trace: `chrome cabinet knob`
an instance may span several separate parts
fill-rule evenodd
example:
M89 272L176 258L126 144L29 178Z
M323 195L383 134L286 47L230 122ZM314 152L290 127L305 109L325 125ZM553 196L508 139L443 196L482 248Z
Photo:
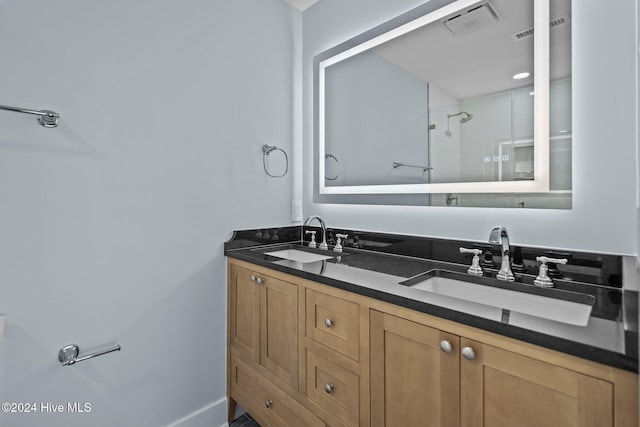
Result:
M273 404L272 400L266 400L264 403L265 407L267 408L271 408L272 402Z
M476 355L472 347L463 347L461 351L462 356L466 359L469 360L474 360L476 356Z
M251 275L250 278L251 281L254 282L256 281L256 277L255 275Z
M329 384L325 384L324 387L325 392L329 394L333 392L334 386L335 385Z
M261 284L265 283L264 282L264 279L263 279L259 277L256 278L256 283Z
M441 340L439 346L442 351L446 353L450 353L452 350L452 346L449 340Z
M327 317L324 321L325 326L328 327L328 328L333 326L334 322L332 319L328 318Z

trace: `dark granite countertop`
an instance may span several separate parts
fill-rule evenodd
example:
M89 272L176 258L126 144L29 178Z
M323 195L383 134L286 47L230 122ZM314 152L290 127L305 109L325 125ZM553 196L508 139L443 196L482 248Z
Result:
M465 274L471 260L470 256L460 254L458 248L464 246L483 250L482 263L486 278L481 278L486 282L492 282L498 269L499 249L483 243L395 235L347 230L329 230L329 244L335 232L349 234L343 254L308 248L303 240L305 226L236 231L231 239L225 243L225 255L330 286L534 344L632 372L638 372L637 292L623 289L622 260L620 256L529 248L512 246L516 284L533 293L543 292L532 284L537 274L536 256L543 255L569 258L569 265L550 266L556 289L567 294L590 294L595 300L587 326L577 326L443 296L405 286L400 283L429 271L434 270ZM291 248L332 257L323 261L302 263L267 255L271 252ZM497 280L491 286L500 286Z

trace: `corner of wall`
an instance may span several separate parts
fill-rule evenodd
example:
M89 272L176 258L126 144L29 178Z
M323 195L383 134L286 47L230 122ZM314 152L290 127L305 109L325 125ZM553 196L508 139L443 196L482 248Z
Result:
M171 423L166 427L209 427L217 425L220 421L220 420L226 420L227 415L228 401L226 397L222 398L205 406ZM229 427L228 423L225 421L219 427Z

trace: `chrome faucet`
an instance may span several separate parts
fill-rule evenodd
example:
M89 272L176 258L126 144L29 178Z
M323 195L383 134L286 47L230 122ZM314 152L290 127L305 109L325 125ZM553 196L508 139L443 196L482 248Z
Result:
M313 215L305 220L304 225L308 225L315 219L319 221L322 231L322 240L320 244L319 245L319 249L327 250L328 246L326 242L326 227L325 223L321 217L317 215Z
M507 281L514 281L515 278L511 270L510 249L508 234L507 229L503 226L496 226L491 230L489 238L489 243L494 244L501 244L501 255L502 259L501 263L501 267L496 277L497 279Z

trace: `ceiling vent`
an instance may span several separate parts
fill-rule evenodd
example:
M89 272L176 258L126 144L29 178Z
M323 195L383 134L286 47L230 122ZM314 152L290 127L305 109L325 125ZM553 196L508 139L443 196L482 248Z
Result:
M456 36L463 36L495 24L499 18L493 7L487 1L481 4L460 12L453 16L444 20L443 22L446 28Z
M512 33L511 38L515 41L522 40L534 36L534 28L530 28L513 34ZM554 19L550 22L550 29L554 29L567 24L570 22L570 15L565 15L558 18Z

